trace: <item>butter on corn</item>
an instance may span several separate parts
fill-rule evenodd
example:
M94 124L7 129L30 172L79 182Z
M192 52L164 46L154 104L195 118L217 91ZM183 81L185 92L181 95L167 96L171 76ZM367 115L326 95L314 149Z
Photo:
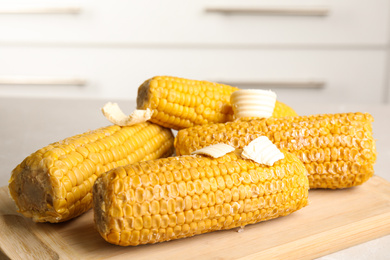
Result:
M150 109L142 110L137 110L133 111L131 115L125 115L117 103L116 103L109 102L104 105L102 109L101 109L104 116L112 123L121 126L129 126L140 123L143 123L147 121L151 118L152 113Z
M265 136L260 136L252 141L246 146L243 148L242 157L246 159L251 159L256 162L260 164L264 164L272 167L274 163L284 158L284 154Z
M241 151L236 150L216 159L201 155L183 156L152 160L118 167L100 176L94 184L93 193L94 216L96 228L104 239L110 243L124 246L154 243L183 238L213 231L231 229L287 215L302 208L308 204L308 191L309 187L306 170L302 163L296 156L284 151L285 158L275 163L272 167L261 165L250 160L241 158Z
M190 154L199 154L208 155L214 158L218 158L225 155L226 154L235 150L235 148L229 145L220 143L219 144L211 145L195 151Z
M277 161L284 158L284 154L265 136L261 136L256 139L252 141L247 145L243 148L242 152L241 157L245 159L249 159L260 164L271 166ZM192 154L199 154L208 155L214 158L218 158L223 156L226 154L235 150L235 148L227 144L220 143L218 144L212 145L202 148L191 153Z
M173 134L170 130L148 122L127 127L111 126L100 128L96 130L77 135L49 145L33 153L24 160L13 170L9 185L10 193L18 208L19 212L37 222L60 222L68 220L81 214L92 207L92 186L99 175L116 167L140 161L149 160L169 156L173 153Z
M359 113L343 113L341 114L331 114L277 118L242 120L227 123L202 125L180 130L175 139L176 155L185 155L202 148L217 143L224 143L240 149L259 136L266 136L280 149L286 150L296 155L305 165L309 174L310 188L346 188L362 184L374 174L374 164L376 160L376 147L372 132L373 117L369 114Z
M193 80L175 77L163 76L157 76L147 80L138 88L137 105L137 109L144 110L148 108L153 112L150 121L165 127L171 128L177 130L197 125L201 125L211 123L222 123L232 121L234 113L230 101L231 94L240 89L228 85L215 83L206 81ZM296 112L290 107L278 101L276 101L272 114L273 117L296 116Z
M272 116L275 107L276 101L276 93L272 91L268 90L254 89L246 89L233 92L230 99L234 113L234 118L236 119L249 117L268 118Z

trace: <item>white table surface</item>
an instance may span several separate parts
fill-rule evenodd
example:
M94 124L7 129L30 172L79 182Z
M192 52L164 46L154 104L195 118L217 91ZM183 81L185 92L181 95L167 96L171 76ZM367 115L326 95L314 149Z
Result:
M52 142L58 141L67 137L110 124L100 112L100 108L109 100L55 99L30 99L1 97L0 102L0 186L7 186L11 170L30 154ZM323 113L356 112L370 112L374 117L375 121L373 125L374 136L377 140L377 147L378 155L374 173L390 181L390 105L361 105L357 104L343 105L333 105L307 104L293 104L298 114L303 115ZM389 235L319 258L324 260L355 259L390 259L390 235ZM130 100L116 100L125 112L130 113L135 107L135 102Z

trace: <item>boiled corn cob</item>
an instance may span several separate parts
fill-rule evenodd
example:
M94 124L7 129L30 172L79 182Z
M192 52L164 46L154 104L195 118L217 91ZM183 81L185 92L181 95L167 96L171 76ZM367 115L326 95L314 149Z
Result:
M164 76L157 76L146 81L138 88L137 105L137 109L145 109L149 108L152 112L152 117L150 121L163 126L177 130L197 125L212 123L223 123L233 120L233 111L230 102L230 96L234 91L238 90L238 88L227 85L204 81L192 80L174 77ZM276 100L275 108L273 113L273 117L296 116L296 112L288 106Z
M280 149L284 149L298 156L307 168L309 175L310 188L344 188L359 185L368 180L374 173L373 166L376 160L376 152L375 141L372 135L372 124L373 118L370 114L356 113L346 113L344 114L336 114L260 119L243 119L223 124L212 124L180 130L176 136L175 145L177 155L185 155L209 145L219 143L225 143L237 148L241 148L257 137L265 135Z
M92 185L100 174L118 166L145 160L153 159L171 155L173 151L173 134L170 130L148 122L129 127L109 126L74 136L47 146L37 151L29 156L13 170L9 185L10 193L21 213L37 222L59 222L67 220L81 214L92 207Z
M277 162L271 167L261 165L240 157L240 152L236 150L216 159L200 155L173 157L142 162L116 168L100 176L95 183L93 190L94 210L94 218L97 229L103 238L110 243L123 246L153 243L188 237L217 230L231 229L287 215L307 205L308 201L308 186L307 173L301 161L294 155L284 152L285 158Z

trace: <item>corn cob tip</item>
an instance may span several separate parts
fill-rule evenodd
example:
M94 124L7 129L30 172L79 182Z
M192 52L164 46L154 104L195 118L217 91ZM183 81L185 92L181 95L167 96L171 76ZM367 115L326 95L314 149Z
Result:
M141 110L137 109L133 111L131 115L125 115L117 103L116 103L109 102L104 105L102 109L101 109L104 116L112 123L121 126L129 126L140 123L143 123L151 119L152 113L152 111L148 108L145 110Z

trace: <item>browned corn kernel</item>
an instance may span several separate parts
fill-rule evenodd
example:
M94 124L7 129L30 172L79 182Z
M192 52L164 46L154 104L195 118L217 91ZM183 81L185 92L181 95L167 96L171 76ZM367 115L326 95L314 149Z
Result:
M150 121L158 124L167 127L177 130L197 125L212 123L223 123L233 120L233 111L230 102L230 95L235 91L239 89L228 85L204 81L194 80L165 76L156 76L144 82L138 89L137 104L137 109L151 109L153 113ZM291 108L281 102L276 101L273 117L296 116L296 112Z
M100 176L95 183L93 192L95 224L99 232L105 240L111 243L124 246L162 242L174 239L183 238L214 231L239 227L287 215L307 205L308 201L308 185L307 172L300 160L294 155L284 151L285 158L277 162L271 167L258 164L250 160L242 159L238 150L217 159L199 155L191 156L172 157L142 162L116 168Z
M49 145L28 156L24 161L13 170L9 185L10 193L21 213L37 222L59 222L67 220L81 214L92 207L92 187L97 177L102 173L122 165L171 155L173 151L173 134L170 130L151 123L144 123L128 127L112 126L105 127L66 139Z
M284 149L298 156L307 168L309 175L310 188L344 188L359 185L368 180L374 173L373 166L376 160L376 154L375 141L372 135L372 124L373 118L370 114L356 113L347 113L343 114L333 114L279 118L240 120L223 124L213 124L180 130L175 138L175 146L177 155L183 155L188 154L203 147L218 143L225 143L237 148L242 148L257 137L265 135L280 149Z

